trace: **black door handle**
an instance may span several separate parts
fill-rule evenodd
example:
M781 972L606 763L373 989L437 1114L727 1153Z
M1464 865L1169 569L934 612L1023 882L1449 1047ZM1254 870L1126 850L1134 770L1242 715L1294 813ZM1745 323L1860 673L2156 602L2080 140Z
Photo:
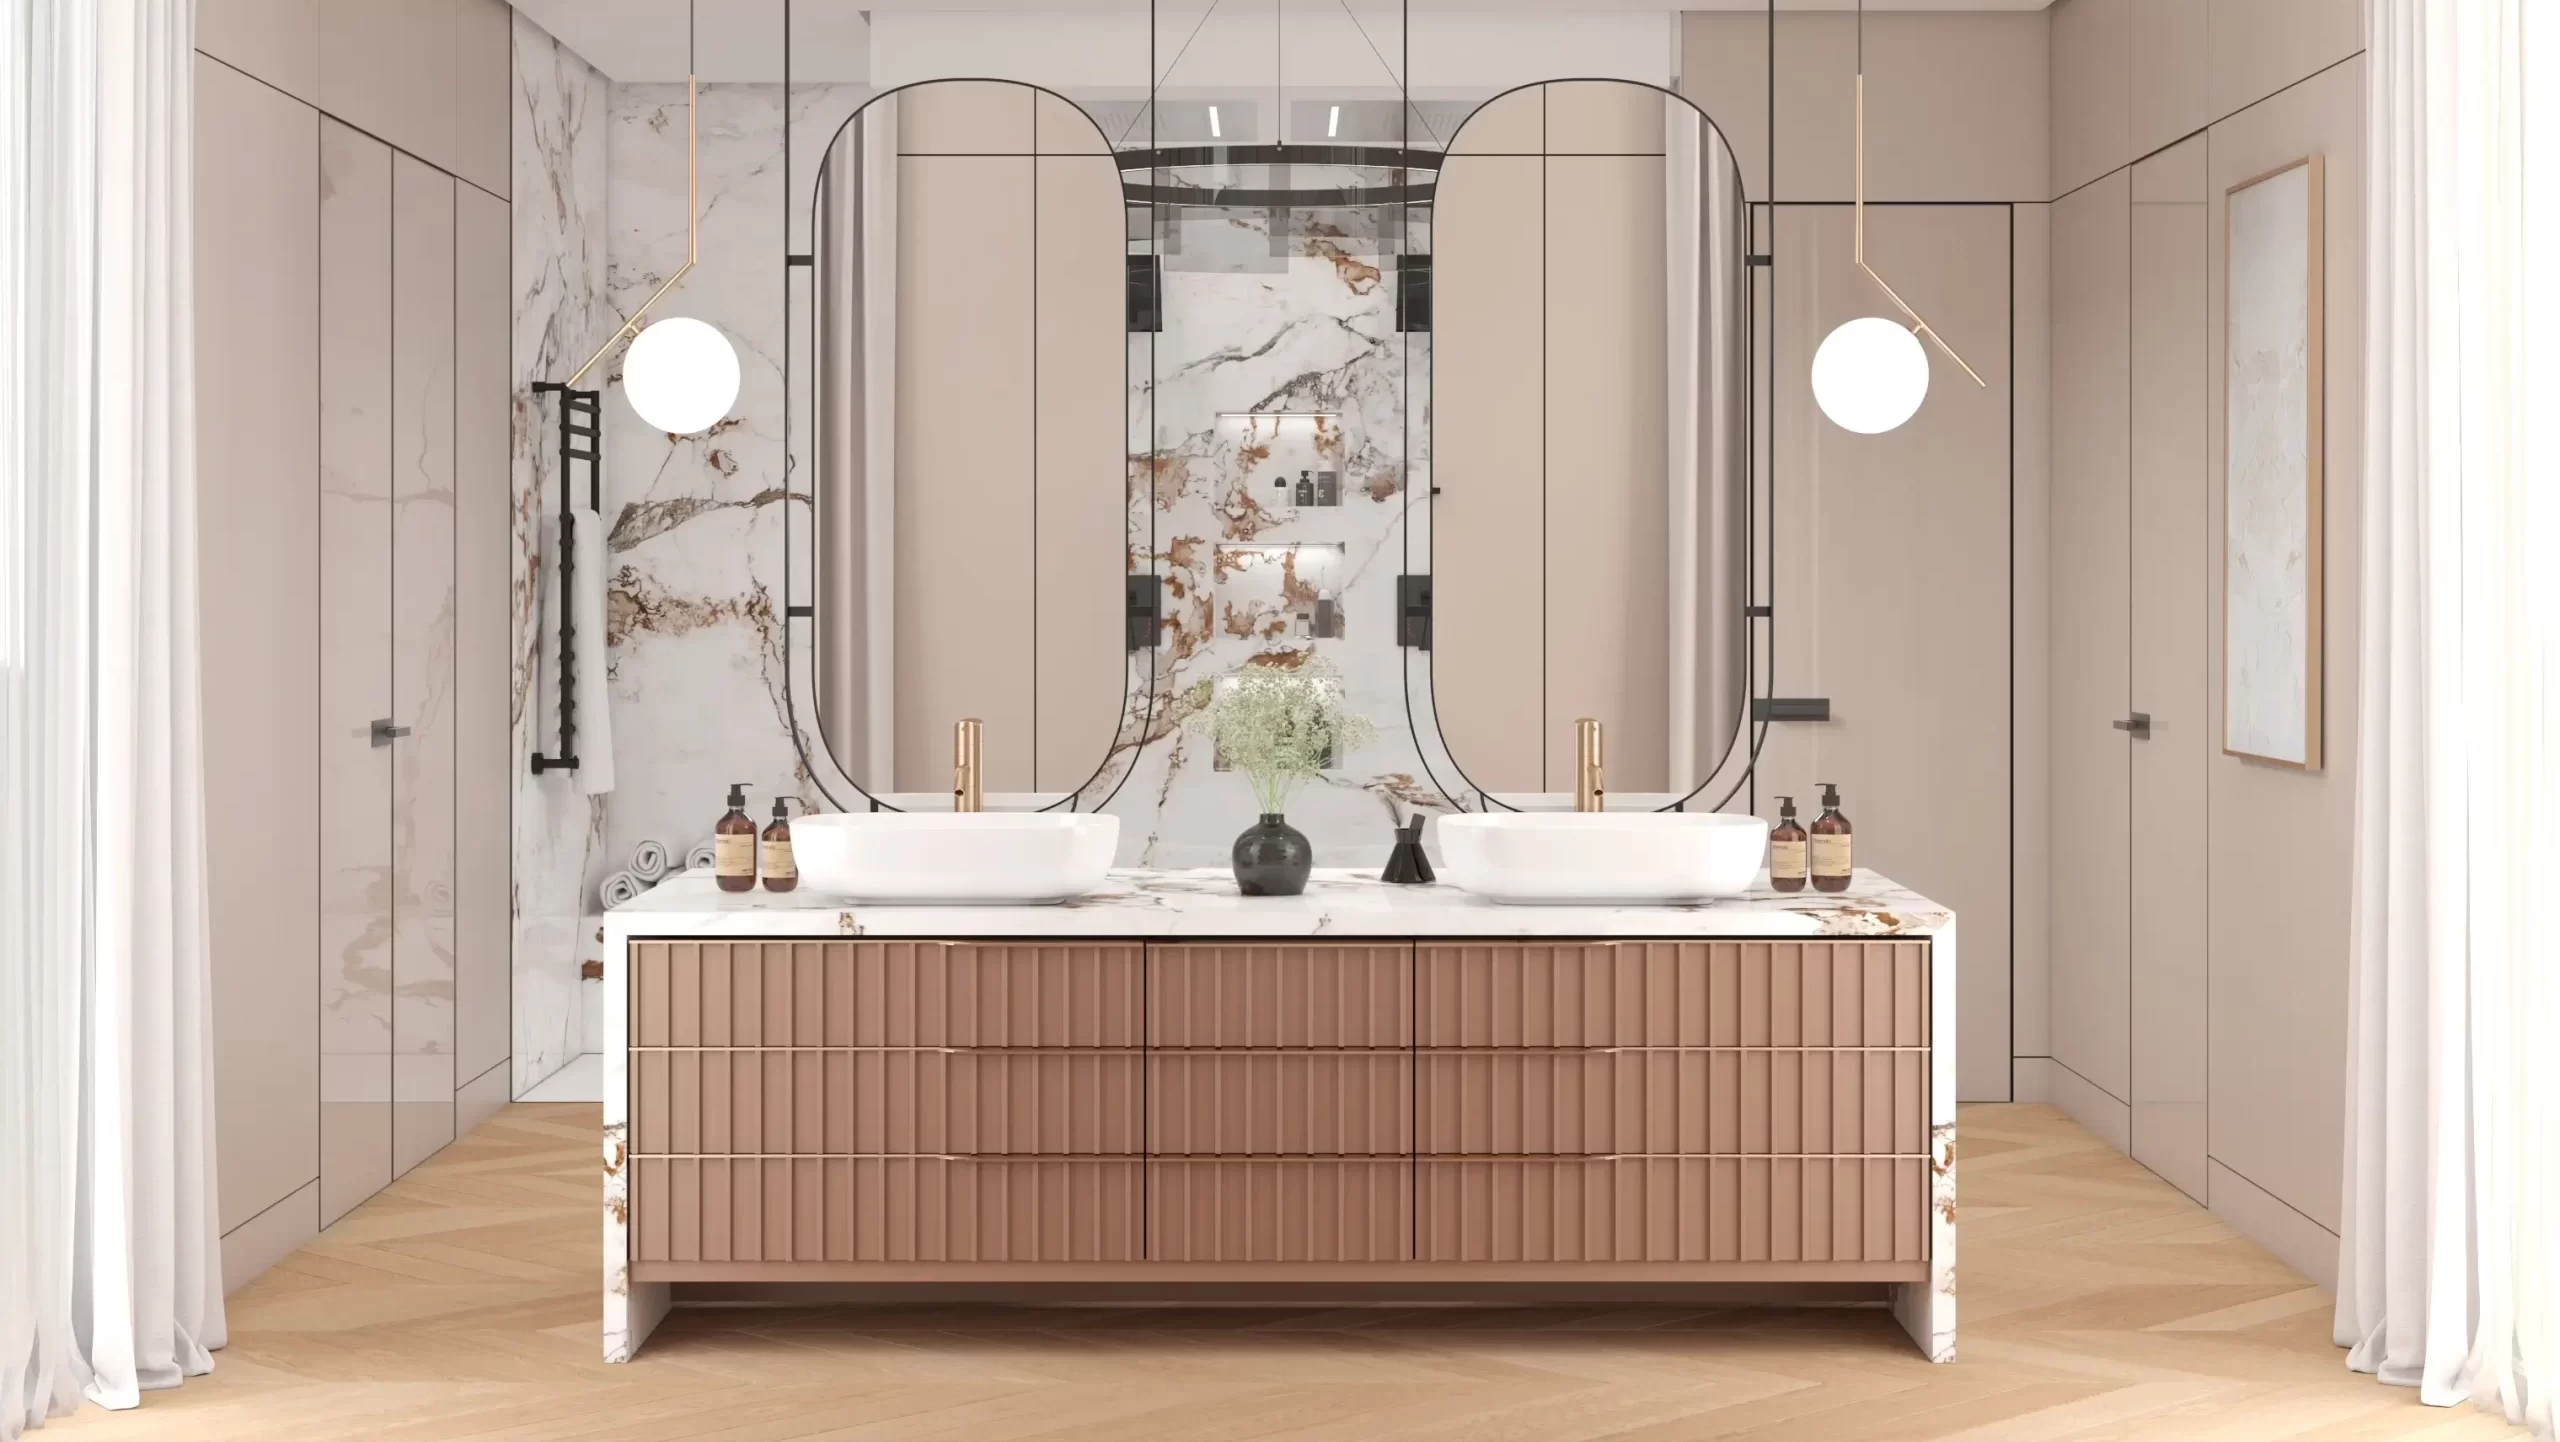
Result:
M381 718L373 721L370 726L370 743L373 748L388 747L394 739L411 735L411 727L393 725L389 718Z
M2131 739L2146 740L2151 739L2152 719L2149 713L2132 712L2128 717L2111 722L2112 728L2129 733Z

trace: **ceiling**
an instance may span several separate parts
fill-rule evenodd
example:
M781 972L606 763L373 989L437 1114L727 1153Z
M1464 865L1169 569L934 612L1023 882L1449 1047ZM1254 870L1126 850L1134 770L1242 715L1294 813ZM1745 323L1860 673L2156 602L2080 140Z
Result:
M688 13L692 20L693 71L707 81L779 81L784 0L514 0L516 8L617 81L673 81L687 74ZM1145 27L1147 0L790 0L792 72L796 82L872 80L874 29L944 32L959 38L982 26L1000 32L1009 17L1038 17L1049 34L1116 34L1124 26ZM1430 14L1442 29L1478 15L1499 28L1578 17L1624 23L1650 16L1667 36L1671 15L1684 10L1759 11L1766 0L1686 0L1674 5L1628 0L1412 0L1412 14ZM1371 28L1397 23L1403 11L1394 0L1214 0L1216 15L1231 24L1271 15L1277 2L1282 22L1351 13ZM1865 0L1868 11L2036 11L2051 0ZM1212 10L1212 0L1160 0L1156 22L1165 32L1188 31ZM1777 0L1780 12L1852 10L1858 0Z

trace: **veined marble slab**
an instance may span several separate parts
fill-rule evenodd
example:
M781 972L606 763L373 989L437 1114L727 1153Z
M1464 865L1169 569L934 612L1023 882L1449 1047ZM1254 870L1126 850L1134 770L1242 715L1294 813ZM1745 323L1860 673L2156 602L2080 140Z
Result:
M1776 893L1761 883L1735 899L1679 906L1499 906L1450 885L1392 886L1363 871L1318 870L1298 898L1246 898L1224 869L1112 872L1104 888L1076 901L1052 906L876 906L805 892L722 893L709 877L679 876L606 914L604 1064L604 1355L608 1362L627 1361L672 1303L668 1283L632 1283L629 1272L627 1136L630 942L654 938L853 937L876 939L1196 937L1629 938L1919 938L1931 943L1931 1235L1929 1280L1892 1286L1891 1311L1933 1362L1954 1360L1956 920L1952 911L1871 871L1858 871L1846 893Z

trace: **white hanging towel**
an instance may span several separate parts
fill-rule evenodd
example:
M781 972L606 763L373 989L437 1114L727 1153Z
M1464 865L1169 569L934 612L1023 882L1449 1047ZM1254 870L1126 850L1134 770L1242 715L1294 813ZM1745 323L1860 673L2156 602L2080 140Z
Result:
M579 789L590 796L614 790L615 776L609 697L606 627L606 533L597 512L582 508L575 512L574 610L577 642L575 658L577 774Z

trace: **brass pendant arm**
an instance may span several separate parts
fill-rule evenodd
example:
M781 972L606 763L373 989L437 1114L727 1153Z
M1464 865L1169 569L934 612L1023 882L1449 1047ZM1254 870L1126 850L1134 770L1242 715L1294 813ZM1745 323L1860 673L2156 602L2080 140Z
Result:
M1979 387L1987 388L1987 383L1942 336L1867 263L1865 252L1864 183L1864 77L1861 69L1856 82L1856 142L1853 252L1856 265L1910 321L1913 330L1937 345Z
M684 263L615 331L569 378L565 385L572 388L617 345L640 332L654 306L681 282L698 261L698 89L696 77L689 75L687 84L688 206L688 252Z

